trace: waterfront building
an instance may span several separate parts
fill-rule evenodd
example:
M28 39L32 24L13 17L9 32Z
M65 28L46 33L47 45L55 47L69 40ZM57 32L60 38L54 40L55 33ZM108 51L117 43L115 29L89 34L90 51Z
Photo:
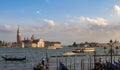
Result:
M25 38L23 39L25 40L21 40L21 35L20 26L18 26L17 33L17 47L28 48L42 48L40 47L44 48L43 47L53 46L57 48L61 47L61 43L59 42L53 42L45 41L42 39L35 39L34 35L32 35L31 39Z
M33 34L31 38L32 39L28 39L28 37L26 41L25 37L23 41L22 41L24 44L25 49L26 48L31 48L29 47L34 48L39 48L44 47L44 40L42 39L37 39L33 38L34 36Z
M32 41L32 45L30 45L34 48L37 48L44 47L44 40L42 39L37 39Z
M59 42L55 42L45 41L45 47L51 47L52 46L57 48L61 48L61 43Z

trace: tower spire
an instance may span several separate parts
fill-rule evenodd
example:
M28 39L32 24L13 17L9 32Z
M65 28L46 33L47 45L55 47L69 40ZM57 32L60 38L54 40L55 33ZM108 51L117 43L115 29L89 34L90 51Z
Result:
M17 42L20 43L21 41L21 34L20 29L20 25L18 25L17 34Z
M18 28L17 33L20 33L20 25L18 25Z

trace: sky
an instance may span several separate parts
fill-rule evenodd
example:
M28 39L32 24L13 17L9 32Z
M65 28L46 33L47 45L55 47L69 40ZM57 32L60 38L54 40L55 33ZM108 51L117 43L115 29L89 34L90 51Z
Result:
M34 35L36 39L42 38L43 39L46 41L58 41L62 43L64 45L69 45L73 44L73 42L79 43L84 42L109 42L110 39L120 41L120 0L0 0L0 40L7 41L16 42L16 36L18 25L20 25L20 27L22 35L22 39L27 38L31 39L29 38L33 35Z

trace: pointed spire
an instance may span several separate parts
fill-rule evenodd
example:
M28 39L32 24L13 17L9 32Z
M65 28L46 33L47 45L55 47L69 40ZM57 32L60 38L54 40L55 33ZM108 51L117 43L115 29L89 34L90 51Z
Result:
M36 39L34 37L34 35L32 35L31 40L32 40Z
M17 35L17 42L20 43L21 41L21 37L20 26L18 24Z
M20 25L18 25L18 29L17 32L20 33Z

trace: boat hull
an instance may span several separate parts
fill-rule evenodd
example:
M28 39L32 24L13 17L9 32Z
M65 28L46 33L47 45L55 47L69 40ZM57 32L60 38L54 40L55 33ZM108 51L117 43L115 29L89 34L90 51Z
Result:
M13 57L14 58L10 57L12 58L8 57L2 56L3 59L7 61L19 61L26 60L26 57L21 58L17 58Z

